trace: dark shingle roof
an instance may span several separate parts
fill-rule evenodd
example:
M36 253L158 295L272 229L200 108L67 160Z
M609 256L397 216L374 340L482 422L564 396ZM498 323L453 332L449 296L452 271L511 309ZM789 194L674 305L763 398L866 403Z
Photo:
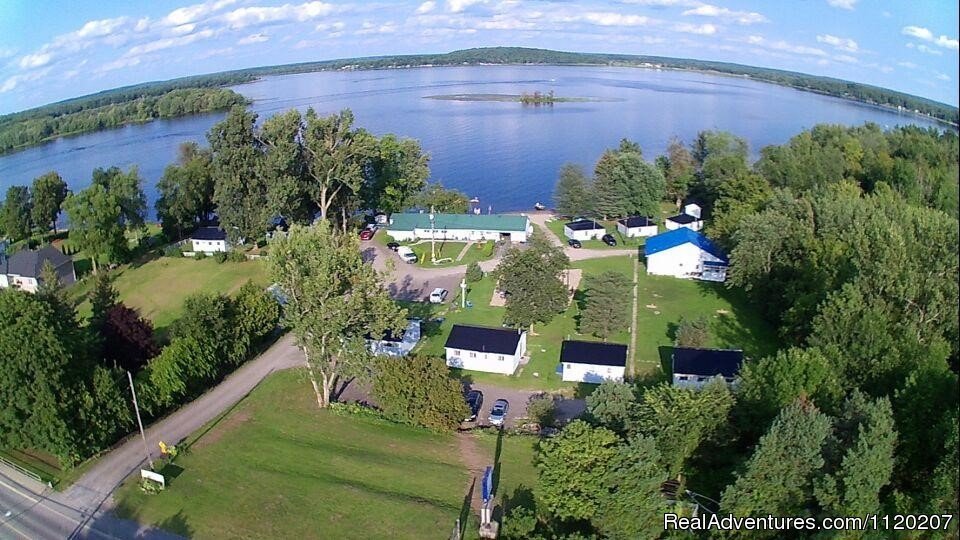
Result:
M191 240L226 240L226 234L224 230L217 227L209 226L198 228L190 237Z
M633 228L651 226L656 224L650 217L638 216L631 216L633 217L624 218L617 221L622 224L628 228Z
M560 363L572 363L617 366L626 366L627 346L620 344L593 342L570 340L566 340L561 343Z
M445 347L459 349L500 354L515 354L521 335L517 330L509 329L462 325L454 325L445 343Z
M685 228L678 228L647 238L644 249L646 257L687 243L691 243L715 257L725 262L729 261L723 250L704 235L698 232Z
M590 220L577 220L579 221L570 222L565 224L565 227L575 231L588 230L592 230L605 229L602 225L594 221Z
M39 250L23 250L9 256L6 263L3 267L4 273L34 278L39 277L45 262L48 261L54 266L62 284L67 285L74 283L74 275L72 259L52 246L47 246Z
M683 224L687 224L692 223L699 220L698 218L684 213L685 214L681 214L667 218L667 220L672 221L676 223Z
M743 361L743 351L737 350L682 348L678 347L673 349L672 361L674 374L684 374L710 377L718 375L731 378L736 376Z

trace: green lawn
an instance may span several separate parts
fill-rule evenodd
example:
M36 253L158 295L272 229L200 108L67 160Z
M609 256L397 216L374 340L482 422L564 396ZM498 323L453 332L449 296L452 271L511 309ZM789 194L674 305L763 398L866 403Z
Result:
M431 248L429 242L398 242L402 245L409 246L418 258L417 265L427 268L439 268L465 265L490 259L494 255L496 243L491 241L473 243L462 259L458 261L456 259L467 243L452 241L442 241L438 240L435 244L437 259L451 259L436 265L431 263ZM380 245L385 246L394 240L385 230L376 234L375 239Z
M537 473L534 463L535 449L540 439L532 436L515 436L505 435L501 438L489 431L485 431L476 435L479 445L490 457L490 465L494 465L494 460L498 457L498 467L494 473L494 488L499 508L495 513L495 519L502 519L503 512L518 506L524 506L532 509L535 505L533 499L533 490L537 483ZM477 531L479 522L473 515L465 534L465 538L478 538ZM498 443L500 448L497 456Z
M339 415L318 410L310 386L301 370L276 373L264 381L253 393L203 435L175 462L182 472L170 482L167 490L157 495L144 495L131 479L116 493L118 515L165 528L189 538L439 538L451 529L461 509L468 480L454 437L365 417Z
M673 343L675 327L682 317L695 318L704 315L711 323L710 347L743 348L748 357L757 357L776 351L777 342L774 330L748 306L742 294L718 284L647 275L641 263L639 271L636 365L636 375L656 374L661 366L669 369L670 347ZM566 339L592 340L596 338L577 334L577 322L582 296L578 293L569 308L546 325L535 325L533 334L528 337L529 363L513 376L471 371L462 373L476 381L517 388L551 390L572 389L581 394L585 389L562 381L556 371L562 341ZM467 298L474 306L461 311L458 293L449 306L437 307L421 304L415 306L421 317L443 317L443 323L426 323L424 341L419 345L418 352L443 357L443 346L453 324L470 324L499 327L503 320L504 308L488 305L495 284L488 276L478 283L470 284ZM619 272L632 280L633 264L631 257L616 256L574 262L571 267L582 269L584 276L609 271ZM616 343L630 343L628 328L607 340ZM632 298L628 296L623 299L628 309L632 309Z
M594 239L581 241L582 247L586 249L621 249L627 247L636 247L644 245L646 238L642 237L624 237L618 230L616 220L605 221L599 220L598 222L605 227L607 233L612 234L617 241L618 246L610 246L599 240ZM546 222L547 227L566 245L567 239L564 233L564 225L569 221L565 219L556 219Z
M218 263L212 258L197 260L185 258L161 257L138 264L125 265L114 271L116 276L115 285L124 304L139 310L141 315L151 320L156 328L166 328L181 315L184 297L200 291L228 294L236 291L249 280L264 286L270 283L265 264L261 261L229 262ZM90 308L87 297L94 282L88 278L68 290L78 303L81 316L88 316Z

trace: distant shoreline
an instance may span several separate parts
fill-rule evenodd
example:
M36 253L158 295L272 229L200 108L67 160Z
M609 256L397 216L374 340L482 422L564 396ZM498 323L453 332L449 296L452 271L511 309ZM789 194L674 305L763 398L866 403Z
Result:
M448 94L423 96L424 99L428 99L448 101L477 102L508 102L523 103L523 94L517 94L473 93L462 93L458 94ZM541 103L531 103L528 105L549 105L555 103L569 103L610 102L625 101L624 99L585 97L563 97L555 96Z

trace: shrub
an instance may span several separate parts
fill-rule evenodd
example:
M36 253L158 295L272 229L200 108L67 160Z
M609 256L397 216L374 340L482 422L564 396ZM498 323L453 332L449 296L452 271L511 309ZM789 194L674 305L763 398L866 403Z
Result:
M483 278L484 274L482 270L477 262L472 262L467 266L465 277L466 281L471 283L480 281Z
M706 346L709 339L709 321L703 316L693 320L681 319L676 332L676 345L680 347L699 348Z
M220 264L224 263L227 259L228 256L226 252L216 252L213 256L214 260L219 264Z
M421 356L410 358L381 357L376 360L373 393L386 418L396 421L420 426L439 431L456 429L469 412L464 398L461 381L452 377L443 360Z
M244 252L240 250L232 250L227 253L226 259L232 262L244 262L247 260Z
M207 256L205 252L201 251L197 251L196 253L195 251L194 259L197 260L202 260L206 258Z
M527 406L527 416L532 420L538 423L542 426L551 426L554 422L556 409L554 399L550 394L533 395L529 400Z
M183 257L183 253L181 249L178 245L172 244L163 249L163 256L178 258Z

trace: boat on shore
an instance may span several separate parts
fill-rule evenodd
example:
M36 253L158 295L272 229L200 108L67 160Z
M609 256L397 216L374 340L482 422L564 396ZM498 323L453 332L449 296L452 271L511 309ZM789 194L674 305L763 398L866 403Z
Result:
M539 202L536 202L534 206L534 210L541 211L545 210L546 208L547 207L543 204Z

